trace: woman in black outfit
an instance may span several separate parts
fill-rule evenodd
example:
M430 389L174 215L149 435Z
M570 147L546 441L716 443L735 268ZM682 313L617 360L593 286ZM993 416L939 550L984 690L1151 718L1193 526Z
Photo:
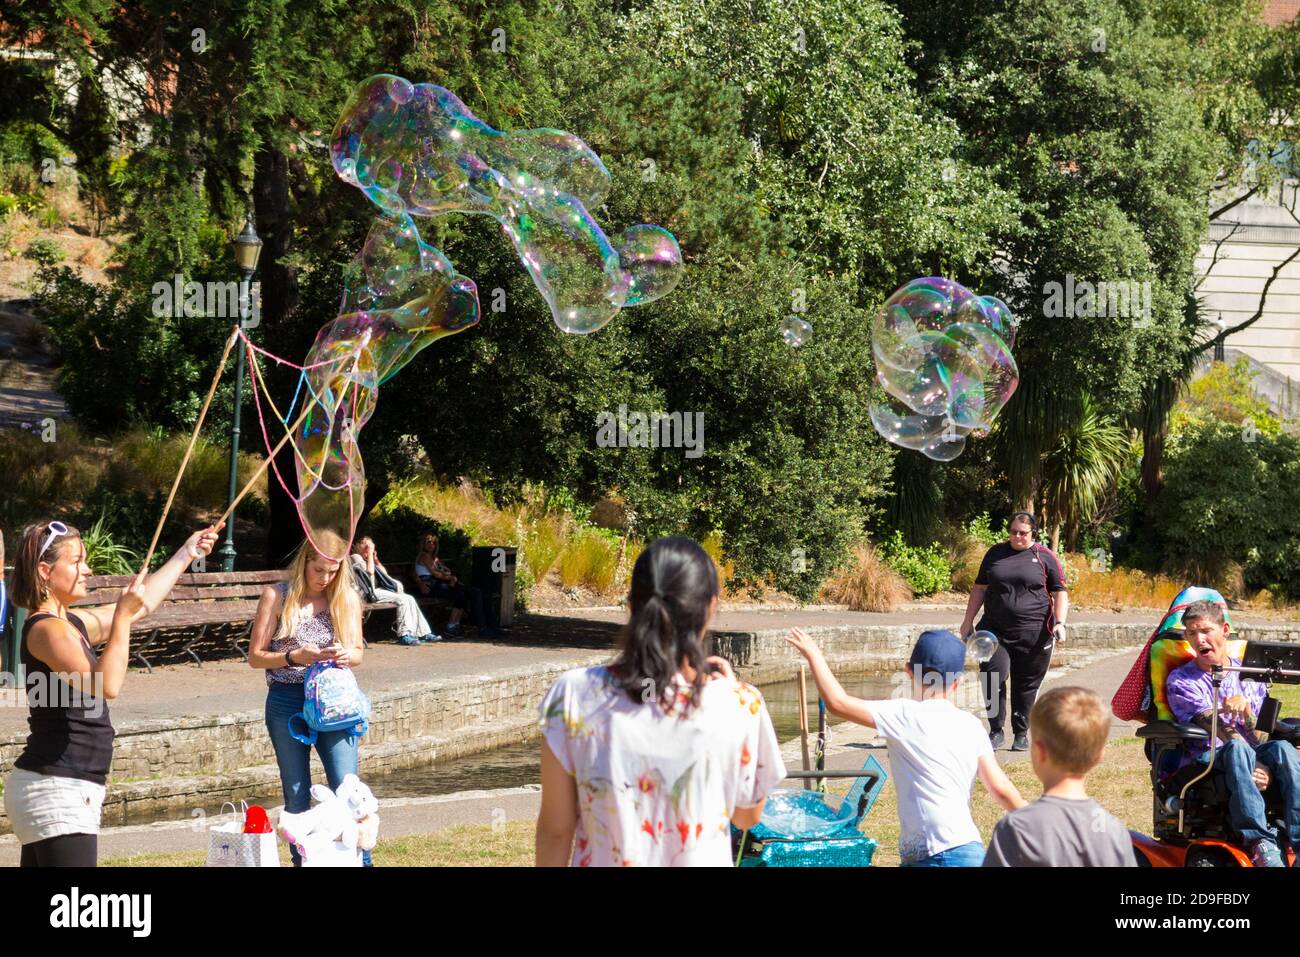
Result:
M1006 741L1003 730L1006 712L1008 675L1010 680L1013 751L1028 751L1028 716L1050 663L1054 641L1064 642L1069 602L1061 563L1051 551L1033 542L1037 524L1031 512L1015 512L1008 526L1009 541L996 544L986 552L970 595L961 630L963 639L972 634L974 618L982 605L985 612L977 628L993 632L999 643L993 658L980 665L991 743L996 750Z
M20 654L26 677L30 734L6 781L3 800L13 829L21 844L21 866L95 866L100 814L111 764L114 733L106 702L118 695L126 673L131 623L157 608L193 559L212 552L220 526L194 533L167 563L142 582L137 580L114 604L72 610L71 605L87 596L86 579L90 576L85 545L76 529L57 521L37 523L24 530L15 563L12 596L15 605L31 612L23 627Z

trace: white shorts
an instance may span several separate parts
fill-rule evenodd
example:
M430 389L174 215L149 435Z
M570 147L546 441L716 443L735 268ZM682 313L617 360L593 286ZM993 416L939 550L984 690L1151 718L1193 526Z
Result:
M29 844L64 834L96 834L100 831L101 812L106 793L106 786L80 779L40 774L13 767L6 779L4 793L4 806L15 835L21 844Z

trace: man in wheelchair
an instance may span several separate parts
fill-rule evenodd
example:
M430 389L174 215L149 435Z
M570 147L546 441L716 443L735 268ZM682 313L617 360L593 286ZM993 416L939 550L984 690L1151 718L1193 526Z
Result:
M1221 773L1228 792L1228 809L1231 826L1242 838L1255 866L1284 867L1278 837L1268 824L1265 795L1280 800L1286 842L1300 854L1300 754L1292 744L1282 740L1263 740L1255 725L1268 690L1264 683L1242 678L1237 671L1223 671L1217 699L1212 674L1214 668L1241 667L1241 662L1228 654L1228 627L1221 606L1211 601L1195 601L1182 612L1183 635L1196 657L1171 671L1164 686L1168 705L1176 721L1198 725L1209 733L1214 721L1214 708L1219 707L1216 741L1186 740L1182 764L1208 765L1214 747L1214 773Z

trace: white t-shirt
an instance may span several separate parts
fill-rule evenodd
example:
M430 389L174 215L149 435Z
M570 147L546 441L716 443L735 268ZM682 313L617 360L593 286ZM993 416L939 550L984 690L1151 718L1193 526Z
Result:
M736 679L714 678L704 686L698 706L666 714L657 702L635 701L616 684L607 667L569 670L551 687L540 708L542 732L554 755L577 783L579 814L572 861L573 866L731 866L729 821L736 808L760 804L786 773L775 731L759 691Z
M869 702L878 732L887 740L892 775L896 789L900 831L899 853L903 863L915 862L950 848L982 840L970 814L970 792L980 756L993 751L986 731L978 719L944 699L915 700L897 699Z

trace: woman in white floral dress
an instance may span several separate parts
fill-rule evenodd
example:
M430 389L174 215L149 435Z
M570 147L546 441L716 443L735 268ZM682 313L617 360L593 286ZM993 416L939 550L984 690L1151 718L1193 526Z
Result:
M542 749L542 804L536 830L536 861L539 866L725 866L731 863L729 823L748 830L759 821L768 792L786 776L774 728L759 691L735 678L724 659L708 657L708 627L718 602L717 568L699 545L687 537L657 539L643 551L634 567L629 600L631 612L618 655L611 665L565 672L550 690L541 705Z

